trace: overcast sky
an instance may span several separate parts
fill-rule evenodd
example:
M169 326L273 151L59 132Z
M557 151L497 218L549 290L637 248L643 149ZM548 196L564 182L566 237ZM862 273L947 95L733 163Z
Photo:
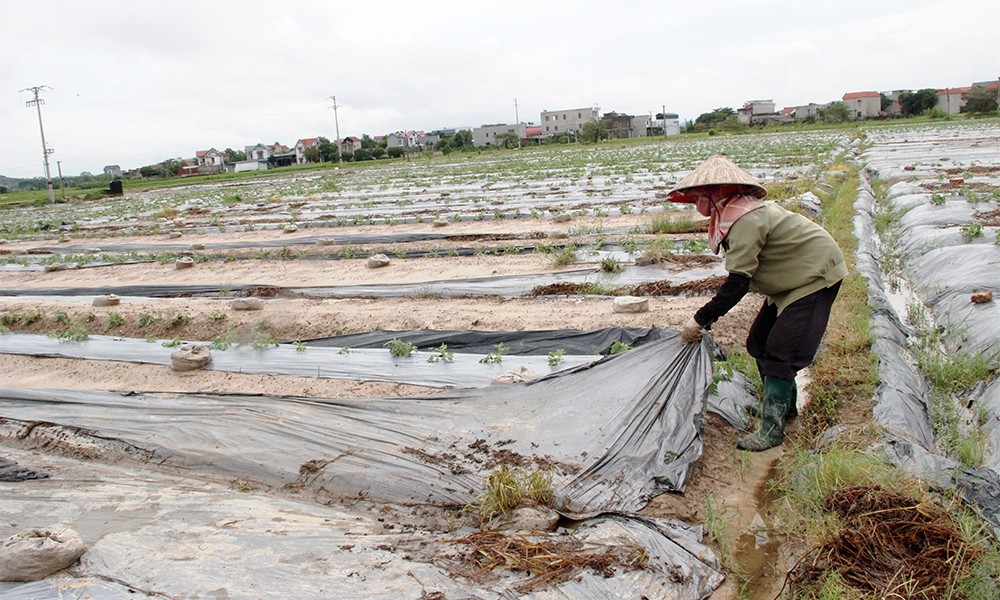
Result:
M1000 1L834 0L822 3L778 0L691 2L658 1L518 0L241 1L237 2L54 0L19 2L4 0L0 12L0 175L27 177L44 175L37 113L24 105L32 96L22 89L45 84L42 113L54 177L59 160L64 174L99 173L108 163L133 168L171 157L191 157L199 150L278 142L291 146L301 137L336 137L331 97L336 95L341 136L515 122L515 97L521 121L538 123L540 111L596 106L602 110L644 115L666 109L687 120L721 106L737 108L749 99L773 99L778 107L834 100L851 91L954 87L1000 77Z

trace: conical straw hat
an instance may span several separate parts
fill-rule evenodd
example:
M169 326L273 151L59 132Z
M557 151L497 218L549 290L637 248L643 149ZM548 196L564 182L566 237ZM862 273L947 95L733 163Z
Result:
M723 155L719 154L710 157L681 180L669 193L667 199L674 202L690 202L694 201L684 192L693 188L710 185L714 186L727 184L742 185L749 187L749 193L758 198L763 198L767 193L765 188L747 172L739 167Z

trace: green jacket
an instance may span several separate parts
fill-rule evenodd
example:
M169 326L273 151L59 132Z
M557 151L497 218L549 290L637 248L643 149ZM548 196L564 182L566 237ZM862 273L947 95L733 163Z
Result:
M767 296L770 302L777 305L779 315L789 304L814 292L832 285L843 279L848 273L844 258L836 242L822 227L803 216L785 209L773 203L767 204L742 216L732 225L722 244L725 254L726 271L750 277L750 290Z

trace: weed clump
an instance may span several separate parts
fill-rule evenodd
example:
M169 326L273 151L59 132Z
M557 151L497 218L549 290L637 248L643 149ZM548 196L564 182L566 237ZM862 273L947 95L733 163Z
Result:
M514 469L502 464L486 477L484 492L479 495L475 506L483 520L488 522L499 516L505 515L520 505L551 505L554 495L550 472L533 471L529 472L522 469Z

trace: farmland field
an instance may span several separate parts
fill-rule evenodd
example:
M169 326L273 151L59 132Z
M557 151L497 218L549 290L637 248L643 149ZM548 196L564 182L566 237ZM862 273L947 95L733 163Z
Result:
M768 187L770 198L815 217L807 192L823 195L847 160L867 161L885 179L900 183L915 175L937 184L944 168L986 169L963 179L995 210L997 184L996 126L883 127L868 134L874 153L861 156L861 141L843 130L543 148L333 167L131 191L123 197L9 208L2 212L0 255L1 389L139 393L186 402L196 394L248 396L332 404L360 399L411 398L489 386L491 378L522 366L542 375L570 372L612 352L609 347L567 353L555 341L535 353L508 354L455 350L451 358L443 347L418 347L413 357L391 356L385 344L352 349L335 336L429 330L509 334L510 339L548 330L676 329L713 294L726 271L704 242L706 221L688 207L667 205L664 195L680 178L712 153L726 153ZM700 424L703 450L682 494L666 493L647 500L642 515L703 525L715 506L728 507L724 519L731 530L746 533L761 501L761 491L776 457L769 453L738 459L731 442L740 432L714 413L706 413ZM270 508L299 501L318 506L350 506L334 486L304 498L291 481L260 483L223 469L191 468L208 503L228 502L227 496L259 496ZM727 354L739 350L762 298L750 295L713 327L713 338ZM75 473L65 457L45 459L46 450L0 432L0 455L37 462L53 472ZM187 341L209 345L214 358L205 370L171 371L169 355ZM622 295L649 298L647 312L614 312L614 301ZM789 569L772 546L763 553L778 566L741 565L748 571ZM22 405L0 403L0 421L36 420L18 415ZM399 525L415 515L387 501L383 513ZM94 461L101 471L135 464L110 458ZM737 597L732 577L712 597ZM145 483L178 473L148 468ZM602 400L583 395L574 399L584 408ZM176 482L143 494L176 493ZM196 593L208 590L209 582L177 589ZM93 520L85 527L94 542L101 536ZM94 304L111 293L119 300L108 307ZM706 576L702 589L714 590L721 581ZM312 468L302 456L299 480ZM436 514L425 521L463 519ZM945 165L925 161L932 151ZM777 591L763 585L759 597ZM511 439L530 434L511 430ZM14 532L5 522L0 535Z

